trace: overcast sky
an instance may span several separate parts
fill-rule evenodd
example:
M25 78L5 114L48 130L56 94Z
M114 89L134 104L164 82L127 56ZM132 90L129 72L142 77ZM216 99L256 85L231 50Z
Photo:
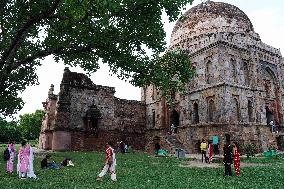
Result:
M284 0L220 0L218 1L232 4L238 7L247 14L254 26L255 32L259 33L263 42L276 48L280 48L283 57L284 51L284 9ZM55 93L59 93L60 84L63 72L65 66L62 64L53 62L52 57L48 57L42 62L42 66L37 69L37 73L39 78L39 85L29 87L22 93L22 97L25 102L25 106L18 114L31 113L38 109L42 109L42 102L46 100L50 84L55 84ZM110 86L115 87L116 91L115 96L119 98L135 100L140 100L141 96L139 87L138 89L125 82L120 80L114 76L110 76L108 67L105 65L101 65L101 69L91 76L92 81L96 84L106 86ZM167 33L166 41L169 43L171 32L175 23L168 23L167 19L163 17L165 24L165 29ZM192 6L189 5L185 8L188 9L193 6L205 1L207 0L195 0ZM70 68L71 71L84 72L79 68Z

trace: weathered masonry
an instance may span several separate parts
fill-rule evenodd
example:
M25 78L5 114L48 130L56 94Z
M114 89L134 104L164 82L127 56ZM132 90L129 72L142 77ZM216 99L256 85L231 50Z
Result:
M77 150L96 150L103 149L106 142L111 141L118 141L123 140L132 144L135 149L144 149L145 143L145 106L142 102L119 99L114 96L115 90L113 87L108 87L96 85L84 74L72 72L67 68L64 71L59 94L57 95L53 94L54 87L52 84L48 94L48 100L44 103L45 109L45 116L42 125L39 142L42 149L51 149L56 151Z
M219 137L221 145L225 134L230 134L232 140L242 143L254 142L261 151L267 149L270 145L283 144L282 134L272 135L271 128L266 126L272 119L280 130L283 126L284 90L284 65L280 50L266 44L261 41L260 37L254 30L251 22L245 13L235 6L226 3L207 1L196 6L187 11L183 20L177 22L172 32L170 45L168 50L182 49L188 53L196 69L196 76L188 85L186 94L175 93L175 107L169 107L165 101L159 99L159 91L153 86L144 88L142 94L142 101L146 102L146 128L151 130L151 135L166 141L170 140L169 136L166 136L164 130L169 129L171 124L177 125L175 140L180 142L189 152L196 152L198 148L198 142L203 139L210 140L214 136Z
M221 145L225 134L229 134L232 140L241 143L254 143L259 150L266 150L269 146L276 145L283 148L283 140L282 129L284 121L284 63L280 50L262 42L259 35L254 31L253 25L245 13L233 5L217 2L207 1L188 10L185 14L183 19L177 22L172 33L169 51L181 49L187 52L195 66L196 74L193 80L188 84L186 94L176 93L174 106L170 107L164 99L160 97L160 91L153 86L147 86L142 89L142 102L118 99L114 95L114 88L95 85L88 77L82 74L70 72L67 68L64 72L59 94L53 94L53 87L51 87L46 104L46 115L43 121L40 139L40 147L45 149L62 150L95 150L103 148L105 142L109 140L115 141L124 140L136 149L153 150L153 143L159 141L164 149L183 148L191 153L198 151L198 142L203 139L210 140L213 136L218 137ZM272 135L271 129L267 125L272 119L280 132ZM176 127L174 135L167 134L171 125Z

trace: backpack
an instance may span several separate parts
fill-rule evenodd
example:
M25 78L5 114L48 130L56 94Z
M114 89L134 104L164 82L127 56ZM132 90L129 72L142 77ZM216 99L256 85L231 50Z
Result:
M6 148L3 155L4 160L7 161L10 159L10 153L8 148Z

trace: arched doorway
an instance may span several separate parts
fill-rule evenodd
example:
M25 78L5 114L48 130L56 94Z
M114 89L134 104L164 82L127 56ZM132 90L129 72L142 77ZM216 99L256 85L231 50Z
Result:
M174 133L177 133L177 128L179 125L179 114L176 109L173 109L171 116L171 127L174 127L172 128L171 128Z
M98 109L96 105L92 105L87 111L85 116L84 119L84 125L85 130L95 135L95 137L98 137L98 132L100 120L102 119L102 116L99 109Z
M199 117L198 108L198 104L195 102L193 105L193 124L195 124L199 123Z
M271 123L270 122L270 121L274 121L274 117L272 109L271 111L268 106L265 107L266 113L267 124Z

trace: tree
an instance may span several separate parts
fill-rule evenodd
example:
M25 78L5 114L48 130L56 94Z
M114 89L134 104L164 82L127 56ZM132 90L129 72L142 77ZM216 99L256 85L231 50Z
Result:
M17 142L21 141L22 137L22 136L19 129L18 130L18 125L16 121L10 121L10 122L5 120L1 118L0 119L0 142L2 143L6 143L10 141L17 141Z
M184 59L184 53L167 53L164 59L157 55L165 50L165 33L161 19L162 13L164 9L172 22L180 16L180 9L192 0L94 0L0 0L0 112L4 115L13 114L23 106L23 101L17 94L23 91L27 86L37 84L37 76L35 72L36 67L40 65L40 60L47 56L52 55L56 61L62 60L66 65L79 66L89 73L95 72L99 68L98 59L109 65L112 73L123 79L131 79L132 84L140 87L151 84L163 90L164 94L168 93L168 89L179 86L190 79L193 73L189 64L189 59ZM153 55L146 54L146 48L151 50ZM174 63L164 61L173 61Z
M40 133L42 121L42 119L44 115L44 111L42 110L36 110L35 112L30 114L26 114L20 115L19 126L20 132L21 130L22 137L28 140L33 140L38 139Z

